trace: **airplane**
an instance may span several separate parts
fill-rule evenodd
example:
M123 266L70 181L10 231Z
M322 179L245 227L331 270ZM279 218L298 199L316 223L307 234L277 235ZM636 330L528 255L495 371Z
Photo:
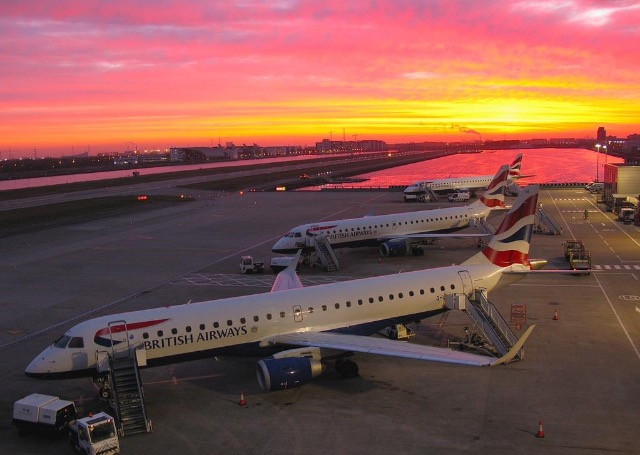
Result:
M487 188L490 184L494 176L492 175L485 175L483 176L474 176L420 181L416 182L405 188L404 192L404 198L406 202L420 201L424 199L427 187L437 194L443 194L459 190L466 189L473 193L478 190ZM509 167L509 174L507 184L511 184L515 180L526 176L521 176L522 154L518 154Z
M484 195L470 205L403 213L398 213L305 224L293 228L272 246L272 252L288 254L294 253L301 249L306 253L314 250L315 246L311 240L312 236L325 235L332 248L370 246L379 246L381 256L403 255L410 251L415 255L422 255L423 251L418 245L431 242L438 238L451 237L481 237L487 234L450 234L470 226L476 220L486 218L492 210L505 209L504 200L504 191L509 170L508 165L503 165L498 171Z
M487 246L462 264L327 284L303 287L293 265L279 274L270 292L102 316L84 321L68 329L64 335L35 357L24 370L27 377L45 379L59 379L77 377L96 377L99 358L107 351L112 355L136 353L139 364L150 367L221 355L260 355L256 370L259 386L266 391L276 391L303 385L320 375L327 365L334 362L338 372L346 377L357 376L359 366L349 358L356 352L474 366L492 366L511 362L535 326L530 326L509 352L499 358L469 352L369 336L391 325L413 322L448 311L445 301L448 295L472 295L476 288L491 292L524 278L526 273L541 268L547 261L528 260L530 240L534 225L539 187L533 186L523 190Z

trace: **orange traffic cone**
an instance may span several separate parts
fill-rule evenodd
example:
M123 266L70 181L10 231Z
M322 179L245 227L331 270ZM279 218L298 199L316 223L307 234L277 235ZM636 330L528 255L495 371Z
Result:
M537 434L536 436L539 438L543 438L545 437L544 432L542 419L541 421L540 419Z
M558 320L558 313L557 308L554 312L553 320Z
M239 405L244 407L245 405L246 407L246 402L244 398L243 392L241 390Z

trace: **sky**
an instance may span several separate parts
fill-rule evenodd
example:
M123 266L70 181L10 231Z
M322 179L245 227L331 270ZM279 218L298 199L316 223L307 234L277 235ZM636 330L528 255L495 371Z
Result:
M410 141L465 141L563 137L594 138L599 125L618 138L640 132L640 1L622 0L263 0L112 0L108 1L6 0L0 1L0 158L68 155L89 150L90 154L184 146L211 146L220 143L311 146L323 139Z

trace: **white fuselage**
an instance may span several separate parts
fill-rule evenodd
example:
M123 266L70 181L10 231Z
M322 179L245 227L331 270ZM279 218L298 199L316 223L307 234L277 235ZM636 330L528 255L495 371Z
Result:
M494 177L494 175L488 175L484 176L480 176L453 178L432 180L428 180L416 182L405 188L404 193L406 195L424 194L426 186L436 193L452 192L461 189L466 189L472 191L472 192L481 189L486 189L489 185Z
M365 335L373 333L391 324L414 321L446 310L444 297L448 294L470 294L476 287L488 291L522 278L510 274L508 279L501 279L503 269L488 262L482 265L452 266L262 294L251 295L105 316L83 322L68 330L65 337L76 342L62 347L50 346L33 360L26 369L26 374L35 377L61 377L95 375L100 352L117 355L118 351L142 346L149 366L227 353L256 355L268 353L268 349L259 345L271 336L302 331L336 331Z
M468 227L472 219L486 218L491 210L479 200L469 205L420 211L390 214L306 224L296 227L290 231L273 245L272 251L276 253L294 253L299 249L310 249L313 245L310 241L313 235L325 235L333 248L352 246L376 245L384 241L401 236L424 233L443 233L456 231Z

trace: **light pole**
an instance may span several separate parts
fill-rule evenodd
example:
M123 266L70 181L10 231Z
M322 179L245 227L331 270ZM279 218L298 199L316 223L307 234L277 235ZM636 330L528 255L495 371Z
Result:
M599 143L594 146L597 148L597 157L596 176L596 182L599 182L599 157L601 145Z

